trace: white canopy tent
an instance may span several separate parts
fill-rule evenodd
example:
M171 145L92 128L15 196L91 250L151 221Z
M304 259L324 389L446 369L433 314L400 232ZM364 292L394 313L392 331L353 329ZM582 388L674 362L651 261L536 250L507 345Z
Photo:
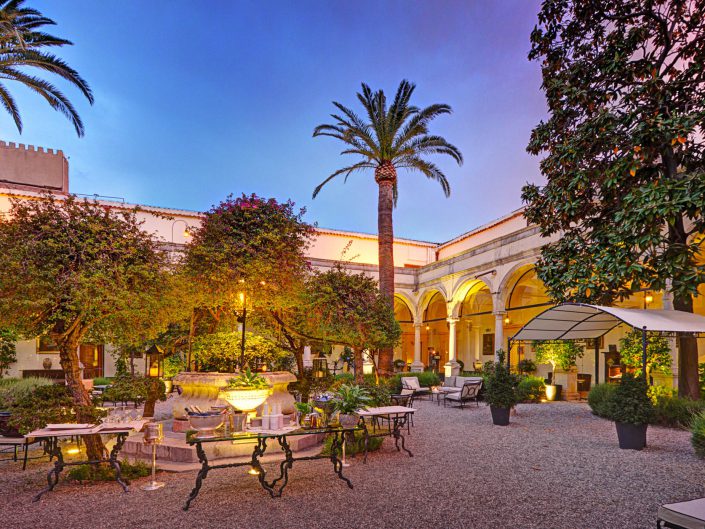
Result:
M672 334L683 333L698 335L705 335L705 317L686 312L671 310L650 310L630 309L575 303L564 303L548 309L535 317L526 324L510 339L509 350L513 342L540 340L583 340L600 338L622 323L642 332L643 363L645 368L646 362L647 331ZM595 366L595 380L597 383L598 360L596 351Z

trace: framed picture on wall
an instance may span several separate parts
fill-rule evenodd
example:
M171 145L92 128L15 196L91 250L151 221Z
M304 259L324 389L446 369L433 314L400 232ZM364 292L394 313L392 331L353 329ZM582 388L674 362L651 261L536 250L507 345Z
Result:
M487 355L494 356L494 339L495 337L493 333L483 334L482 341L482 354Z
M43 335L36 338L36 351L38 354L59 353L59 347L52 338L47 335Z

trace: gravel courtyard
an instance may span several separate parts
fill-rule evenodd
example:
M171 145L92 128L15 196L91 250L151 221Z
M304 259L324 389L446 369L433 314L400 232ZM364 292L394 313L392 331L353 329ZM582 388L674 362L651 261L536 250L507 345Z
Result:
M0 463L0 528L85 528L342 528L375 527L414 529L427 527L460 528L654 528L658 505L705 496L705 465L693 455L687 432L651 427L648 438L649 448L641 452L619 450L613 423L592 416L587 405L563 403L520 405L510 427L493 427L488 407L456 409L438 407L435 403L419 402L415 428L406 444L414 453L413 459L396 452L392 441L387 439L381 451L370 455L367 466L355 459L345 473L356 487L351 491L332 472L328 461L295 463L282 498L271 499L242 468L211 472L188 513L180 510L195 480L195 472L159 475L168 486L156 492L144 492L139 487L145 480L133 481L130 494L123 494L115 482L88 486L63 483L36 503L31 502L32 495L46 483L47 460L31 462L26 472L21 472L18 464Z

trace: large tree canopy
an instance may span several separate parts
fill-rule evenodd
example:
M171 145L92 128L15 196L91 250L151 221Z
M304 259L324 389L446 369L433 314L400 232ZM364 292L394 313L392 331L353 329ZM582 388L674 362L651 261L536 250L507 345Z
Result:
M85 339L118 343L134 341L137 334L144 339L164 329L169 320L177 317L178 305L164 307L163 294L169 287L169 274L166 257L150 234L144 232L133 211L115 211L96 202L80 201L72 196L60 200L48 195L39 200L13 200L10 215L0 220L0 326L14 328L29 338L48 333L59 346L61 364L76 405L86 408L91 405L91 400L81 381L77 351L78 345ZM98 456L101 449L99 438L87 443L90 458Z
M523 189L527 220L539 226L542 235L559 237L543 248L537 272L553 299L608 303L644 288L673 291L675 308L692 312L692 297L705 278L705 265L697 260L698 234L705 231L702 211L705 206L704 126L705 116L705 3L701 0L545 0L539 15L539 24L532 33L530 59L540 61L550 117L534 128L527 151L542 156L541 169L547 180L546 186L528 185ZM681 393L697 396L697 349L694 339L681 338L680 349Z

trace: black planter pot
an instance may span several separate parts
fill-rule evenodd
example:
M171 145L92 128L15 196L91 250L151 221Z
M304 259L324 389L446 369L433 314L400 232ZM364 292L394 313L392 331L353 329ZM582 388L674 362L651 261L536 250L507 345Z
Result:
M615 422L620 449L625 449L642 450L646 445L646 436L648 424L637 425L626 423Z
M16 428L8 426L8 422L11 416L11 412L0 411L0 435L7 437L22 437L22 435Z
M509 424L510 408L503 408L491 406L490 407L493 423L495 425L505 426Z

